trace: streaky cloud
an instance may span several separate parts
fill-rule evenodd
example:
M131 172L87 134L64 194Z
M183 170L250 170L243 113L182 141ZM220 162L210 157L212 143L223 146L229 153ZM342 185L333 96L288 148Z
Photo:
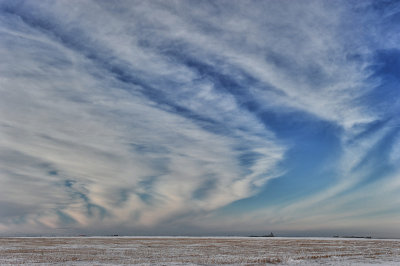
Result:
M394 228L396 215L380 226L379 222L398 211L399 139L399 79L398 16L400 5L394 2L365 1L361 3L314 1L283 2L279 1L98 1L28 1L1 1L0 6L0 168L0 234L45 233L75 234L82 231L105 233L120 227L127 235L147 232L179 234L180 228L197 233L216 232L245 232L253 230L313 230L355 228L357 224L383 232Z

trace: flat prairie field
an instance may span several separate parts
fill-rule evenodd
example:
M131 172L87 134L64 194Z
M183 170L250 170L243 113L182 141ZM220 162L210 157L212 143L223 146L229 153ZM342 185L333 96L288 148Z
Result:
M229 264L256 265L267 264L292 265L400 265L400 240L356 239L326 238L295 238L231 237L39 237L29 238L20 237L16 238L0 238L0 265L26 264L45 265L111 265L130 264L153 265L214 265Z

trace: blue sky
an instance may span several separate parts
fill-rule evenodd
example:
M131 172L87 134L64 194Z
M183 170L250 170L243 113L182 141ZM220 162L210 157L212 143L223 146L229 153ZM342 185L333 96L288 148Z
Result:
M365 234L384 237L400 237L400 30L400 4L395 1L91 1L18 1L0 1L0 234L156 234L166 235L255 234L273 231L281 235Z

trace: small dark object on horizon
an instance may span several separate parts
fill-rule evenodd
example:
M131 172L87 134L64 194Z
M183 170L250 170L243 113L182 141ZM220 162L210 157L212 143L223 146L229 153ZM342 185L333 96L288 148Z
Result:
M274 234L272 232L268 235L264 235L263 237L274 237Z
M372 237L370 236L343 236L340 238L361 238L368 239L372 239ZM333 236L336 237L340 237L338 236Z
M275 237L273 233L272 232L268 235L264 235L260 236L256 235L252 235L249 237Z

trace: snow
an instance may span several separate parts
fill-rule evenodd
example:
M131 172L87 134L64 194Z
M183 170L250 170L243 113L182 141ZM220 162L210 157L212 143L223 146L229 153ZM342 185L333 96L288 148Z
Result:
M119 265L123 264L154 265L166 264L171 265L238 264L261 264L272 263L282 265L400 265L400 240L324 238L286 238L276 237L272 238L232 237L50 237L46 238L36 237L29 238L0 238L0 265L25 264L52 265L56 264L69 265Z

